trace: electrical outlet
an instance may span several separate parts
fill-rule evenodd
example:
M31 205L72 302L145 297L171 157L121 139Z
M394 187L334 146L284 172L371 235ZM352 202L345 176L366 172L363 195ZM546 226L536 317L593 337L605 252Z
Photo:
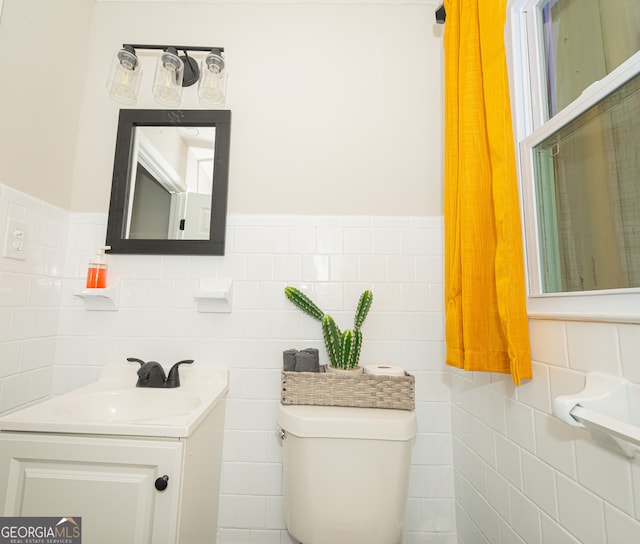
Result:
M28 245L28 232L26 223L12 219L7 220L7 227L5 235L5 244L3 256L7 258L19 260L26 260L27 249Z

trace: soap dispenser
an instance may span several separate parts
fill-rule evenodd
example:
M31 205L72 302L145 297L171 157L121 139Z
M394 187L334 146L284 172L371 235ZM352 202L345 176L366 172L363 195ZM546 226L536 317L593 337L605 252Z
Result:
M112 248L109 246L98 247L96 254L93 259L89 262L86 283L86 288L106 288L106 284L107 270L108 266L105 260L104 252Z

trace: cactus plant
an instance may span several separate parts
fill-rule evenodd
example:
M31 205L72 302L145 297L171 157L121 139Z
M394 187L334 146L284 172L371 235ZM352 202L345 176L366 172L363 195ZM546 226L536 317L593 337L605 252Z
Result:
M354 319L353 330L349 329L341 332L331 315L325 313L307 296L295 287L287 286L284 291L287 298L300 309L315 319L321 321L324 340L327 351L332 367L342 369L352 369L358 366L362 343L362 335L361 328L371 307L373 296L371 290L365 290L359 300Z

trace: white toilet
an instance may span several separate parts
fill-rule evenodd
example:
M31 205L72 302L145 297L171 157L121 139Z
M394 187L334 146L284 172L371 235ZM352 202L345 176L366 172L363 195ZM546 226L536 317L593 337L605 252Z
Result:
M303 544L397 544L401 541L407 496L412 443L417 430L415 413L411 411L386 409L280 405L277 422L282 431L285 520L289 534Z

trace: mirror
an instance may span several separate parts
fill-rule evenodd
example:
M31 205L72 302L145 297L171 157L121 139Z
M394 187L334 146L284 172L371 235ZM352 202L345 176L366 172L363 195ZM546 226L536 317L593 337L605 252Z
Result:
M110 205L107 228L106 244L112 247L109 253L208 255L223 255L225 242L231 112L227 110L149 110L121 109L117 133Z

